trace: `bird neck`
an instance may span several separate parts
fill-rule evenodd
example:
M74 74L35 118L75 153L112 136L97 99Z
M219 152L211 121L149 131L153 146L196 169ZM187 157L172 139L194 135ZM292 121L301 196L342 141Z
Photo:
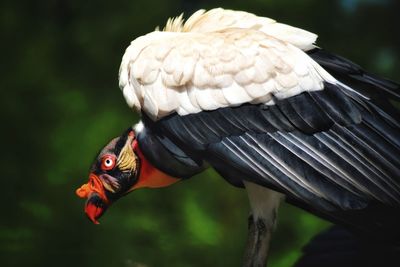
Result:
M137 154L139 158L141 166L139 175L137 183L132 187L130 191L135 189L142 188L156 188L165 187L173 184L181 180L181 179L171 176L165 173L158 169L146 159L139 146L136 139L133 143L133 149Z
M165 134L160 134L160 130L163 127L162 122L157 121L157 122L152 121L143 114L142 122L138 124L140 126L135 126L135 133L139 148L147 160L157 169L173 177L178 177L182 179L187 179L201 172L207 167L203 160L197 156L190 148L182 147L174 140L169 139Z

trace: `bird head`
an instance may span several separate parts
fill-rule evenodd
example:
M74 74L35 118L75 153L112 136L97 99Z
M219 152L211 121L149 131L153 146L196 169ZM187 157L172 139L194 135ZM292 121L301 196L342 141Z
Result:
M76 190L76 194L82 198L87 198L85 206L85 212L88 217L93 223L98 224L98 220L110 205L121 197L135 189L145 187L155 188L167 186L174 183L179 180L164 173L153 166L144 156L140 149L133 129L131 127L121 135L111 140L100 152L96 158L90 169L89 177L89 181Z

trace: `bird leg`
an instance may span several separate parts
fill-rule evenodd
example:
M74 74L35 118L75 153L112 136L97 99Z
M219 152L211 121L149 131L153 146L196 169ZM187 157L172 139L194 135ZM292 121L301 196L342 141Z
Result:
M249 197L252 212L249 217L248 222L248 237L244 259L243 267L265 267L267 264L267 259L270 239L275 225L277 209L282 198L282 194L276 192L269 189L249 182L245 182L245 186Z
M248 237L244 259L243 267L265 267L267 262L267 256L269 248L269 243L271 236L272 229L268 229L263 219L259 218L255 222L252 213L249 217L248 226Z

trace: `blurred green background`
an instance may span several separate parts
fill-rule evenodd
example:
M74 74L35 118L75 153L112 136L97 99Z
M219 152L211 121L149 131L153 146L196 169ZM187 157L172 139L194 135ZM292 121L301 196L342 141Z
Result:
M320 46L351 59L373 72L399 81L400 38L399 21L400 1L357 0L325 1L318 0L190 1L185 0L111 1L17 1L3 0L0 5L1 55L0 74L2 119L1 202L2 206L0 226L0 266L188 266L240 266L247 233L248 200L244 191L230 186L211 170L189 180L168 188L155 190L139 190L122 199L111 207L98 226L91 224L83 214L83 201L75 196L74 190L87 180L88 169L98 150L109 140L137 121L138 117L129 110L118 88L117 75L122 54L132 39L153 30L157 25L163 26L167 18L182 13L189 14L200 8L222 7L249 11L318 33ZM301 254L301 248L311 237L330 224L284 203L280 211L278 228L273 238L270 266L291 266Z

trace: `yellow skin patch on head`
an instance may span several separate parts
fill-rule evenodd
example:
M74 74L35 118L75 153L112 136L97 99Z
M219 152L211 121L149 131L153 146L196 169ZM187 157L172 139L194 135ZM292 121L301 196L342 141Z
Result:
M126 143L122 149L118 157L117 161L117 165L120 170L124 172L129 172L136 169L137 165L137 158L133 150L132 146L132 142L134 138L133 136L129 136Z

